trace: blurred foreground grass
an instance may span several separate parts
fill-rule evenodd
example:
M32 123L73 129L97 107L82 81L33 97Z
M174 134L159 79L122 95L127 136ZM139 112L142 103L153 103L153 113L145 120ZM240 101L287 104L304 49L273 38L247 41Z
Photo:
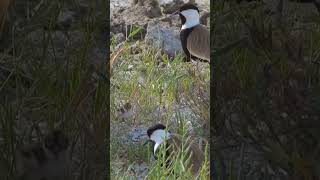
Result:
M319 52L320 46L319 15L316 8L311 4L296 3L290 2L281 4L279 0L268 4L261 1L239 4L222 1L215 1L213 19L214 47L217 51L215 65L216 99L213 103L216 110L215 119L212 125L215 130L213 136L223 138L222 143L210 144L216 147L214 159L217 165L217 179L256 179L260 177L266 179L319 179L320 175L319 162L319 141L320 137L319 128L320 79Z
M50 1L44 0L28 1L16 0L11 6L6 16L0 39L0 163L0 179L13 179L15 175L15 160L13 156L17 147L21 145L40 141L51 129L61 129L70 137L72 166L70 172L70 179L88 179L87 177L98 179L105 179L105 159L106 155L105 146L105 132L107 123L105 111L108 99L105 61L107 56L104 52L106 48L103 39L106 23L105 18L108 12L104 1L91 1L86 3L71 0L63 1ZM64 22L60 17L68 19L71 15L70 21Z

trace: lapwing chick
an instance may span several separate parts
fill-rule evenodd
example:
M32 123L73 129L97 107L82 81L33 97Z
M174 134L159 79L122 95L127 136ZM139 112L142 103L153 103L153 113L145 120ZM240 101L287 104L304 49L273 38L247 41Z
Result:
M69 142L68 143L68 139L61 131L55 130L49 134L45 137L44 142L32 144L23 147L18 149L16 155L16 165L18 173L18 180L62 180L66 179L67 171L69 163L68 162L68 155L67 151Z
M182 138L179 134L172 133L166 130L166 126L162 124L156 124L148 129L147 131L147 135L148 135L150 141L152 141L154 146L153 149L154 156L157 157L157 153L160 148L161 145L166 144L167 147L168 145L167 151L166 153L168 157L171 155L175 156L175 153L177 153L182 150ZM187 166L189 169L191 166L191 171L194 176L197 176L201 169L202 165L204 161L204 155L203 151L201 151L200 147L195 143L189 141L185 143L191 143L191 144L187 144L188 147L190 145L190 147L187 151L189 157L190 154L190 160L188 165Z
M200 16L198 7L193 4L188 3L181 6L179 10L173 14L179 14L181 22L181 25L180 38L183 50L186 55L188 60L196 58L199 58L205 61L210 62L210 33L208 28L200 23Z

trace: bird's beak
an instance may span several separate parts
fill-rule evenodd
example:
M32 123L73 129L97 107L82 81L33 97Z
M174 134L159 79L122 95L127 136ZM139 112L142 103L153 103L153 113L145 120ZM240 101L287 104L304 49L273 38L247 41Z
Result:
M178 10L176 11L169 16L174 16L180 14L180 11Z

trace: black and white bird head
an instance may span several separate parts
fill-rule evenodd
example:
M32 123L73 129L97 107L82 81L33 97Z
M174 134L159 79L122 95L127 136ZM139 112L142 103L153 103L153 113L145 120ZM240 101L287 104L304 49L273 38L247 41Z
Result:
M188 3L183 5L182 5L179 10L175 13L173 14L179 14L181 20L181 24L180 37L182 48L186 56L188 62L192 59L198 59L203 60L207 62L210 62L210 33L208 28L200 23L200 18L199 9L193 4Z
M181 29L186 29L191 28L200 24L200 16L198 7L193 4L187 3L189 4L184 4L184 5L180 7L178 11L173 14L179 14L181 21L182 26Z
M166 126L162 124L157 124L151 127L147 130L147 134L149 138L153 143L154 141L154 153L155 155L158 148L166 139L170 138L170 131L169 133L166 129Z

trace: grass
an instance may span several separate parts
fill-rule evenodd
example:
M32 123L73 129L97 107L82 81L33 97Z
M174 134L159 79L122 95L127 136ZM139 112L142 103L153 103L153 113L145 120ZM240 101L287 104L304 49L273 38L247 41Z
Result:
M319 177L318 164L308 154L313 152L313 148L317 148L319 134L314 132L315 119L319 119L318 109L314 103L318 97L319 79L319 66L316 62L319 48L319 27L318 14L310 8L305 10L301 4L296 4L297 10L287 11L278 8L273 14L267 11L265 5L260 2L254 2L247 4L239 4L217 1L214 5L214 26L215 41L214 48L217 49L215 78L217 82L217 97L214 103L222 111L217 111L215 121L215 136L225 137L226 141L236 139L238 144L225 144L225 149L220 149L214 159L219 165L216 170L218 175L217 179L238 179L238 174L243 177L250 178L264 177L271 180L275 175L262 172L262 168L271 167L278 177L285 179L310 179ZM243 160L239 166L240 148L243 143L251 144L246 148L252 147L255 151L261 153L256 159L261 159L259 167L255 170L256 176L247 176L243 171L239 173L240 169L254 161L253 153ZM225 122L231 122L231 127L226 126ZM302 10L309 12L301 14ZM287 172L285 176L282 171ZM237 147L237 151L232 149Z
M97 163L81 169L81 165L74 162L70 173L79 173L79 177L74 175L73 178L84 178L96 168L101 179L105 171L100 166L106 162L100 160L104 152L106 121L105 109L107 101L107 82L103 74L105 67L100 68L92 62L92 49L104 47L99 45L98 37L102 34L101 23L107 12L98 9L99 5L94 3L89 3L85 14L77 17L69 29L62 29L58 22L58 14L66 7L75 12L80 10L79 1L57 1L53 2L39 1L25 2L17 1L8 13L10 18L5 23L3 33L8 33L1 37L0 72L0 109L1 113L0 132L0 147L1 155L0 169L1 179L14 179L16 172L13 154L18 146L31 142L38 142L49 131L53 129L61 129L70 137L72 157L77 157L82 162L90 162L89 155L97 154L97 157L91 156ZM76 147L87 150L82 157ZM89 137L95 140L90 142L94 148L87 146ZM73 39L75 32L79 32L77 42ZM103 57L97 60L103 65ZM101 15L94 14L99 10ZM90 125L94 130L89 129Z
M141 178L141 174L132 172L130 167L135 164L147 163L148 167L148 172L145 178L149 179L164 178L165 172L171 170L161 168L149 159L152 151L150 148L138 143L124 143L120 137L125 137L127 133L131 131L132 127L147 127L159 122L169 122L168 126L174 127L178 125L181 120L178 112L187 117L182 121L191 121L194 128L197 134L203 137L208 137L208 130L203 131L202 126L209 118L209 71L209 65L201 63L194 64L183 62L183 55L178 55L173 59L153 48L139 41L133 41L129 39L123 44L122 48L116 49L117 45L115 42L111 43L111 49L115 49L111 56L115 58L112 65L111 88L111 155L111 178L118 179L132 179ZM133 112L132 116L125 118L119 118L119 108L123 107L126 103L130 104ZM177 164L181 160L183 156L176 159ZM186 168L184 171L180 170L180 173L187 172ZM156 169L150 169L154 164ZM207 168L202 175L208 172ZM131 33L137 33L136 29ZM133 53L138 50L138 54ZM182 110L187 108L189 110Z
M190 162L191 154L188 152L190 148L190 143L193 141L188 137L187 130L187 126L182 119L182 124L180 130L177 130L181 132L182 142L182 147L180 151L172 153L168 156L167 152L167 148L165 146L161 147L159 152L158 159L155 165L149 172L146 178L154 180L155 179L195 179L204 180L209 179L209 167L208 150L207 152L208 146L206 146L205 156L205 160L202 166L199 174L195 177L192 175L190 167L187 165L191 163Z

